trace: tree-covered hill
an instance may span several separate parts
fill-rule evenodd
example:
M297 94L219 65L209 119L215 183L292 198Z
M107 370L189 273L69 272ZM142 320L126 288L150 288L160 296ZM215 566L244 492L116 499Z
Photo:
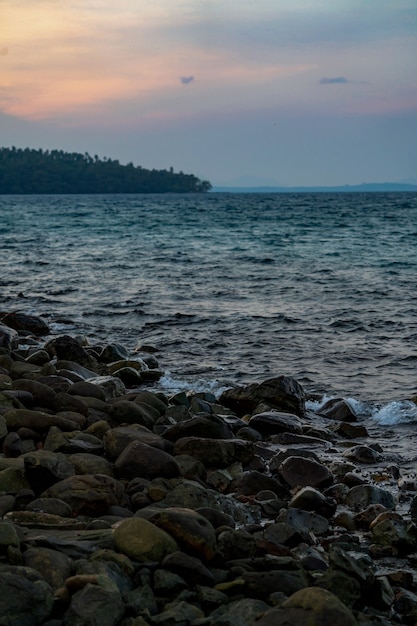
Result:
M208 192L211 188L209 181L203 181L191 174L175 173L172 168L168 170L149 170L132 164L122 165L118 161L107 158L100 159L97 155L93 157L88 154L68 153L61 150L20 149L13 148L0 148L0 194L52 194L139 193L195 193Z

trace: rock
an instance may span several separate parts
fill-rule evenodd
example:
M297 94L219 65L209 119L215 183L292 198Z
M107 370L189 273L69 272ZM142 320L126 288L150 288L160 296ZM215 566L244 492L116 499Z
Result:
M205 466L226 467L235 462L240 462L246 466L253 459L254 453L254 448L253 443L237 439L212 439L208 440L204 438L194 437L186 437L175 442L173 453L175 455L190 455L201 461Z
M110 376L101 376L89 379L89 382L99 387L105 394L106 400L123 396L126 392L126 388L122 380L116 377Z
M67 335L62 335L53 339L46 343L45 348L52 357L55 356L59 361L62 360L72 361L82 366L95 372L98 370L98 361L88 353L77 340Z
M253 572L246 572L242 573L241 577L245 584L244 589L246 595L253 598L267 600L271 593L279 591L283 592L286 597L307 586L309 581L305 573L301 571L288 571L284 569L274 569L269 571Z
M358 485L351 488L347 494L345 500L345 505L355 511L362 511L372 504L380 504L388 509L395 509L395 499L391 492L385 489L371 485Z
M103 437L103 441L107 457L112 461L115 461L127 447L132 442L137 441L162 450L167 450L167 443L163 438L141 425L136 424L134 425L117 427L107 431Z
M255 495L262 491L267 490L278 496L281 496L286 493L286 489L277 479L254 470L252 471L245 471L233 482L233 489L237 495Z
M296 434L302 434L302 422L297 415L283 412L273 411L266 411L253 415L249 421L249 426L257 430L264 435L274 435L285 432Z
M130 424L139 424L151 430L152 430L154 423L160 415L156 412L152 412L152 407L143 404L141 405L132 401L120 400L110 406L109 416L113 425Z
M237 415L242 416L253 413L257 406L261 403L284 412L294 413L299 416L304 416L305 412L305 393L301 386L295 379L285 376L281 376L264 381L261 383L255 383L242 387L238 387L227 390L223 392L219 400L220 404L233 410Z
M38 547L26 549L23 555L25 565L39 572L52 589L55 590L63 586L66 579L72 574L73 568L72 560L65 554L57 550L53 550L49 548Z
M216 537L214 529L210 522L203 516L190 509L181 507L167 508L153 515L149 520L158 527L163 529L171 535L185 552L199 557L206 561L210 561L214 556L216 549Z
M23 379L18 379L13 381L12 385L12 389L25 391L28 392L32 395L34 404L39 407L50 409L54 409L55 405L56 392L52 388L47 385L35 380Z
M268 611L256 622L256 626L284 626L288 625L307 626L356 626L357 623L352 612L333 594L326 590L316 587L307 587L292 594L279 608L275 608Z
M179 439L187 437L196 437L214 439L230 439L234 437L232 429L221 419L213 415L209 417L199 415L168 428L164 433L164 437L170 441L176 441Z
M301 487L310 486L318 488L331 485L333 481L333 476L326 466L312 459L295 456L285 458L279 470L280 477L291 487Z
M172 553L165 557L161 564L163 568L177 573L187 581L191 585L214 585L215 581L215 578L211 571L205 567L200 559L183 552L178 551Z
M75 471L73 466L62 453L55 453L48 450L38 450L25 455L24 460L24 467L25 477L36 494L39 494L44 491L57 482L74 475Z
M314 511L323 516L329 518L333 515L336 509L336 502L330 498L328 498L313 487L308 486L303 488L295 494L289 503L287 507L300 508L307 511Z
M72 516L72 510L71 506L66 503L62 500L55 498L49 497L51 498L36 498L30 502L26 505L25 510L30 511L38 511L61 517L67 518Z
M164 611L152 618L152 623L157 625L160 624L166 626L170 625L174 626L176 625L181 626L195 623L200 619L205 617L203 611L194 605L182 600L177 600L164 605Z
M315 585L330 592L339 598L340 601L350 609L356 604L361 597L362 593L362 586L358 579L343 571L331 569L327 571L315 581Z
M13 409L5 413L4 417L6 421L8 429L15 431L21 428L28 428L41 433L49 430L52 426L56 426L62 430L67 431L78 430L79 426L76 422L54 415L40 411L21 409Z
M244 599L232 601L227 604L216 609L210 615L210 626L252 626L257 623L258 618L270 608L268 604L260 600L256 600L251 598L244 598Z
M115 462L115 470L117 475L121 478L130 480L138 476L149 479L158 477L173 478L178 477L180 473L178 465L173 457L168 453L146 444L136 441L132 441L120 455Z
M368 446L364 445L359 445L347 449L344 453L344 457L345 457L352 461L369 464L375 463L379 461L381 457L380 453Z
M40 317L18 311L16 312L0 313L1 323L19 332L25 332L40 336L47 335L50 331L49 327L45 321Z
M105 393L99 386L88 381L83 380L74 383L68 388L68 392L70 395L92 397L100 400L105 401L106 397Z
M408 522L402 519L384 519L372 526L372 539L374 543L384 546L394 546L401 554L405 554L416 551L417 546L417 526L412 522Z
M8 521L0 520L0 556L7 554L9 547L20 549L20 541L18 536L17 531L14 525Z
M333 429L335 433L344 438L349 439L364 438L368 437L368 432L365 426L358 424L342 421L336 425L334 429Z
M89 583L73 595L68 609L65 614L63 622L64 626L84 626L88 625L113 626L118 623L124 613L124 606L119 592L115 590L105 588L98 584L93 584Z
M178 547L173 537L147 520L139 517L129 518L121 522L114 531L114 541L117 549L132 559L139 562L156 561L162 561L167 555L177 551Z
M329 400L320 408L319 413L322 416L331 419L346 422L357 422L357 417L356 415L346 400L339 398L334 398Z
M114 476L113 465L106 459L96 454L92 454L84 452L82 453L76 453L72 454L68 457L68 461L73 465L76 474L104 474L110 476Z
M1 591L0 598L0 621L6 626L22 625L29 626L37 626L44 623L51 614L53 608L54 602L53 592L50 586L44 581L40 575L33 577L28 576L24 568L14 567L10 566L5 570L0 570L0 587ZM35 569L30 571L35 573Z
M125 503L125 496L124 489L121 483L113 478L105 475L76 475L56 483L48 489L41 495L44 497L53 497L61 499L72 507L73 515L82 515L99 516L104 514L110 506L118 505L123 506Z
M13 329L2 323L0 323L0 347L3 347L12 350L16 349L18 346L18 333Z

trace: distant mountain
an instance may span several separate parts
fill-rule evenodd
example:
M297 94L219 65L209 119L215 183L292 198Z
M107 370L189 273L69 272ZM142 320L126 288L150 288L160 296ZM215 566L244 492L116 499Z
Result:
M399 182L397 183L364 183L357 185L327 186L304 186L296 187L274 186L238 186L234 187L220 186L212 186L212 192L245 193L319 193L317 192L328 193L371 192L417 192L417 184Z

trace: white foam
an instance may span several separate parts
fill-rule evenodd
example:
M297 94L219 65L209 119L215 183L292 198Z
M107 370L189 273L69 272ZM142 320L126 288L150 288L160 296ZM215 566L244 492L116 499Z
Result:
M207 392L213 393L217 398L228 388L215 379L202 379L192 380L178 379L172 376L170 372L166 371L164 375L158 380L158 386L162 387L164 391L173 394L182 391Z
M417 406L413 402L405 400L406 401L394 401L387 404L380 408L374 411L373 418L378 424L390 426L398 424L404 424L417 422Z

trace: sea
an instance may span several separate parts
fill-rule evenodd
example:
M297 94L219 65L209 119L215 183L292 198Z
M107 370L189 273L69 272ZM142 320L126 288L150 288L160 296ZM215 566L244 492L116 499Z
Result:
M226 388L283 375L295 377L308 392L313 409L332 396L346 398L358 414L389 435L394 427L411 436L417 426L417 406L409 400L417 394L417 193L227 193L140 195L0 196L0 311L21 311L44 316L54 334L85 336L90 343L118 342L133 352L144 345L153 348L164 375L155 386L169 394L184 388L219 393Z

